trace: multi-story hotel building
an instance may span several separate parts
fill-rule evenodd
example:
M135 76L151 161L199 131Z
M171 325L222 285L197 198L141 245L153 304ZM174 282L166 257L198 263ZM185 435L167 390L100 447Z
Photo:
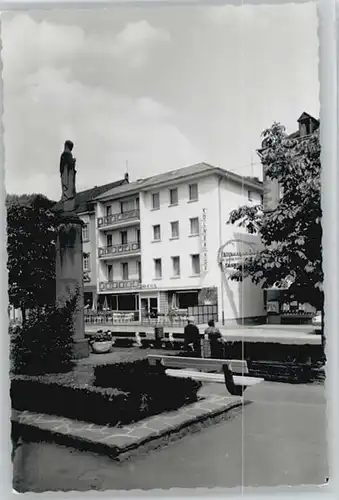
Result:
M226 261L254 245L260 244L254 237L250 238L246 230L227 224L230 211L245 204L260 204L262 196L262 183L255 179L244 177L204 163L199 164L121 185L108 190L95 198L97 266L96 272L99 307L123 313L133 313L136 317L166 315L175 310L185 310L195 315L198 306L211 306L211 314L220 321L230 322L240 320L249 320L264 316L263 292L248 280L241 283L228 280Z

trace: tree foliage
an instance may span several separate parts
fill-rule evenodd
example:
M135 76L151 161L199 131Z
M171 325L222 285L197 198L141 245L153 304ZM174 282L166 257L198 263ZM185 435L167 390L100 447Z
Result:
M73 355L74 314L76 309L79 292L77 289L75 293L71 298L67 299L63 307L57 307L55 304L47 305L43 315L39 315L36 310L30 314L24 326L22 325L16 325L9 330L10 335L11 357L11 371L16 374L28 374L33 375L37 374L65 372L70 370L73 365L72 361Z
M260 236L264 248L251 258L247 258L235 270L231 276L232 280L240 280L249 276L253 282L267 288L276 284L281 286L288 277L292 282L290 290L298 300L312 304L320 310L323 306L323 298L322 243L320 184L320 152L319 129L309 135L298 139L288 137L283 126L275 122L271 128L263 132L262 148L260 152L262 163L268 178L279 182L281 195L276 210L263 212L263 206L248 207L244 206L231 212L228 222L246 228L248 232Z
M58 222L58 215L52 211L53 202L42 195L37 195L8 195L6 200L7 214L7 244L8 260L7 265L9 286L8 291L10 304L17 308L21 308L23 312L28 309L34 309L53 303L55 296L55 249L56 229Z

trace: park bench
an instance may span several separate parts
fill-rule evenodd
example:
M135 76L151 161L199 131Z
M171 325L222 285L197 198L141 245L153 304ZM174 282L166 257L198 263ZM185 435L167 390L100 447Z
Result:
M232 395L241 396L247 387L257 385L265 379L248 376L248 371L247 362L243 360L233 360L171 356L159 355L148 355L148 360L151 365L159 364L169 369L164 370L166 374L172 377L183 378L190 378L204 382L224 383L228 392Z

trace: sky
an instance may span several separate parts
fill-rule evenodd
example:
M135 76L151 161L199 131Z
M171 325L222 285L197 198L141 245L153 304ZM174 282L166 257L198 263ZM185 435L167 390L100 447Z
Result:
M74 155L77 160L77 191L121 179L128 169L130 181L203 161L243 175L261 175L261 168L255 151L260 145L260 133L275 121L284 124L289 132L296 131L298 118L304 110L314 116L319 117L319 98L317 16L315 2L302 4L224 6L204 7L191 6L125 7L114 6L106 10L63 10L2 13L2 57L3 61L5 173L6 190L10 193L42 193L54 200L60 199L59 157L66 139L74 141Z

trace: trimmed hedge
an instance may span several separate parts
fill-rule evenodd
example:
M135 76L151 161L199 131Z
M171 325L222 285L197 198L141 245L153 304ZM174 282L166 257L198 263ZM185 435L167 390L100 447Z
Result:
M117 347L124 347L128 348L133 347L133 346L135 342L133 339L125 338L116 338L114 341L114 346Z
M95 386L106 388L114 388L134 394L138 397L143 394L149 408L150 414L156 414L168 410L172 410L189 403L197 401L197 392L202 386L201 382L195 381L191 379L179 379L170 377L165 374L164 366L150 366L147 360L136 360L138 361L95 366L94 370L95 380Z
M99 376L96 382L102 377L106 378L115 370L115 376L116 384L99 387L98 383L94 386L67 384L59 382L47 382L36 377L16 376L12 379L10 391L12 407L18 410L26 410L34 412L60 416L72 419L103 425L126 425L157 414L176 409L184 405L197 400L197 392L202 383L187 379L182 380L169 377L156 366L148 371L148 360L142 360L147 362L147 369L144 362L126 363L120 363L116 365L107 365L96 367ZM128 371L129 376L125 377Z
M67 418L85 421L101 425L115 425L120 421L127 423L133 421L133 417L136 413L134 408L131 408L132 401L128 394L120 393L116 390L104 389L88 386L67 385L56 382L50 383L27 378L28 377L15 377L11 382L10 392L12 403L12 407L17 410L25 410L52 415L63 416Z

